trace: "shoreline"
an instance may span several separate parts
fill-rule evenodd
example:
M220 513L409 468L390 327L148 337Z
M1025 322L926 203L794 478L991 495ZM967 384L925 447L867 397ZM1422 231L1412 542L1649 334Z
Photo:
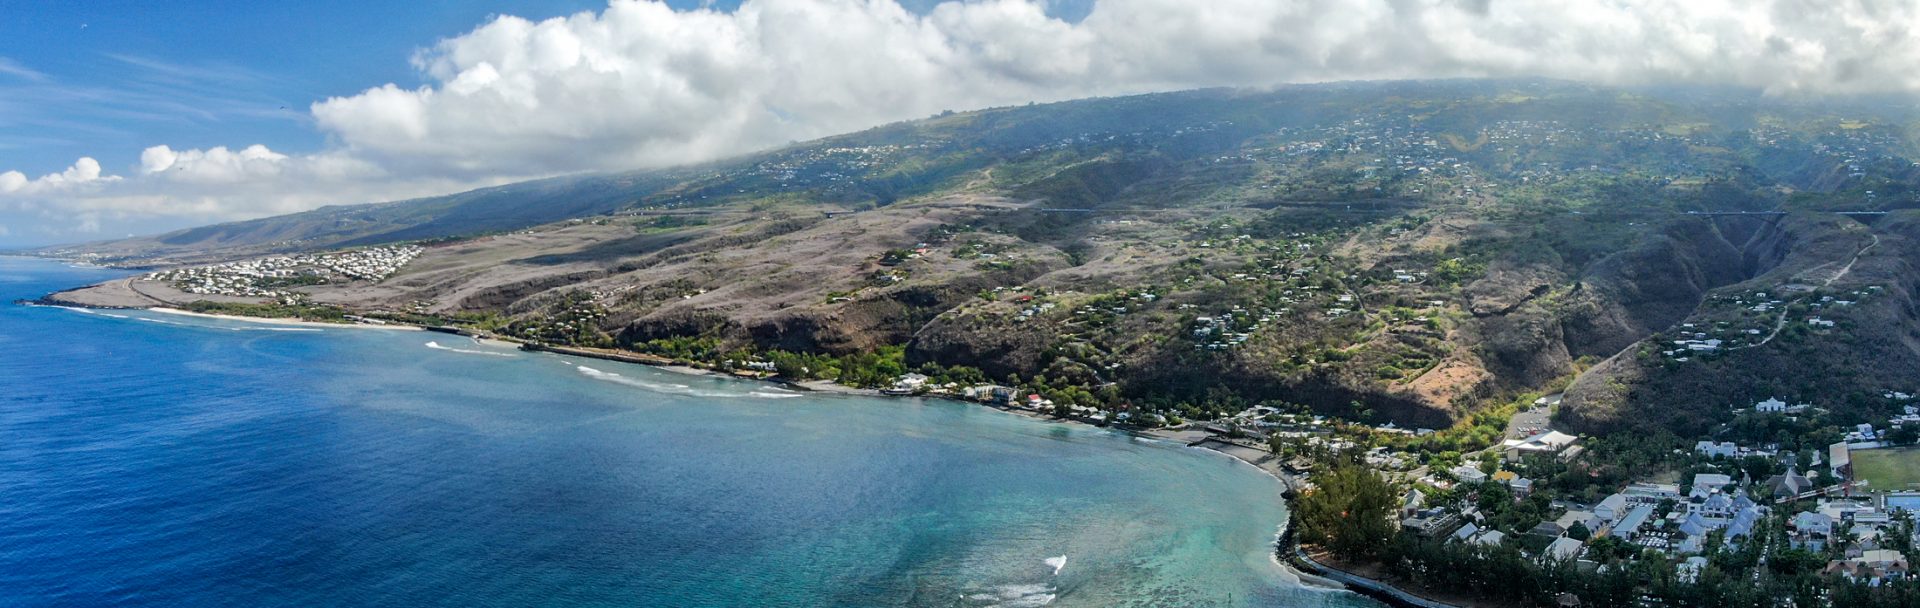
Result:
M288 326L319 328L363 329L406 331L425 331L424 327L406 324L334 323L282 318L254 317L195 312L169 307L148 307L134 310L145 310L164 314L222 320ZM68 306L79 308L93 308L87 307Z
M1292 562L1295 568L1313 571L1313 576L1332 581L1349 591L1381 602L1388 605L1403 608L1476 608L1482 604L1457 604L1426 597L1387 582L1371 578L1328 565L1312 558L1306 551L1296 545L1285 549L1289 555L1285 561Z
M829 380L796 381L766 377L743 376L687 365L677 361L647 354L572 347L556 347L517 341L455 328L434 327L397 322L385 325L362 323L331 323L282 318L252 317L195 312L164 306L122 308L80 305L44 299L22 304L91 310L147 310L163 314L282 326L434 332L448 333L499 346L516 346L521 350L646 366L670 373L762 383L806 392L859 397L936 399L987 408L1041 422L1076 424L1158 442L1165 442L1189 449L1201 450L1229 458L1264 474L1277 484L1284 495L1291 495L1296 484L1289 474L1273 470L1241 454L1213 447L1222 444L1204 432L1205 438L1191 442L1168 431L1102 425L1076 418L1064 418L1008 405L971 400L947 394L893 395L879 390L846 386ZM1277 523L1268 555L1271 562L1283 574L1292 576L1301 587L1330 591L1342 591L1370 595L1340 581L1297 567L1280 558L1290 521Z

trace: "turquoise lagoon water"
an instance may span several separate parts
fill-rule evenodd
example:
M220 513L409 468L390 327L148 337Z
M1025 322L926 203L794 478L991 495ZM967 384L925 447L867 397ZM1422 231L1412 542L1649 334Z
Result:
M1040 422L961 403L805 395L754 383L694 377L629 365L523 353L438 334L344 328L315 330L128 311L90 311L0 304L0 606L1369 606L1357 595L1302 586L1269 559L1272 539L1285 514L1276 484L1252 468L1222 456L1091 428ZM115 276L115 272L0 256L0 298L8 302Z

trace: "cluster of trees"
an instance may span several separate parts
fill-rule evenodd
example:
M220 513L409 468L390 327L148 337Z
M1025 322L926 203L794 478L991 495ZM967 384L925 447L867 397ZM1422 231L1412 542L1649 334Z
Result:
M782 377L793 379L818 379L831 380L850 386L873 388L891 385L899 377L910 370L905 362L905 348L901 346L883 346L873 351L838 356L812 353L801 353L775 350L756 354L741 350L728 356L730 360L742 361L758 359L774 363L775 371Z
M702 226L708 223L707 218L685 215L663 215L635 220L634 225L642 231L668 231L686 227Z
M1392 516L1400 503L1401 495L1398 489L1373 471L1359 464L1347 463L1335 466L1313 476L1315 485L1295 500L1292 510L1293 525L1301 542L1324 547L1341 556L1352 559L1373 559L1386 554L1398 528Z
M1583 604L1601 606L1623 606L1632 604L1635 581L1622 570L1606 575L1580 575L1572 560L1539 559L1527 556L1514 546L1486 546L1449 543L1405 533L1395 536L1383 552L1381 561L1389 574L1424 588L1506 601L1524 605L1551 605L1558 594L1570 592L1582 598Z
M555 297L544 306L544 313L510 323L501 330L507 334L543 343L598 348L612 348L617 340L600 329L601 323L607 316L607 311L597 303L591 294L583 290L573 290Z
M344 322L346 312L342 309L334 306L306 304L219 302L200 300L185 305L186 310L200 313L269 318L294 318L311 321L330 322Z

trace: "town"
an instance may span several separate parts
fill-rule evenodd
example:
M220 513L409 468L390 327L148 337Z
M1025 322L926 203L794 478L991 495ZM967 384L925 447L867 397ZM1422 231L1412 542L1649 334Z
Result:
M285 298L295 296L292 287L339 282L361 281L378 282L390 276L425 251L417 244L366 248L340 252L267 257L213 265L165 270L144 275L146 280L164 282L190 294L242 297Z

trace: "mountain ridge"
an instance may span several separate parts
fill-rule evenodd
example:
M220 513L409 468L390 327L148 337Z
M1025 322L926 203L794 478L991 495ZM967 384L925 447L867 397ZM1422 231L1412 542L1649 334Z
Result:
M1362 420L1444 429L1518 394L1546 389L1695 315L1711 294L1752 280L1818 241L1778 225L1873 231L1867 223L1907 220L1830 214L1919 207L1911 109L1622 90L1552 81L1463 81L1318 84L1263 91L1204 90L993 109L889 125L698 167L545 180L428 199L318 212L331 226L256 220L257 233L214 227L175 234L177 252L228 237L228 256L276 238L336 230L322 249L410 242L427 245L422 256L383 281L294 286L310 305L373 313L455 319L520 339L640 351L710 365L789 352L847 361L892 348L902 367L958 367L1074 405L1190 417L1266 401ZM201 298L162 281L141 284L181 305ZM1581 387L1568 411L1602 412L1605 406ZM1571 413L1567 423L1605 431L1604 417Z

